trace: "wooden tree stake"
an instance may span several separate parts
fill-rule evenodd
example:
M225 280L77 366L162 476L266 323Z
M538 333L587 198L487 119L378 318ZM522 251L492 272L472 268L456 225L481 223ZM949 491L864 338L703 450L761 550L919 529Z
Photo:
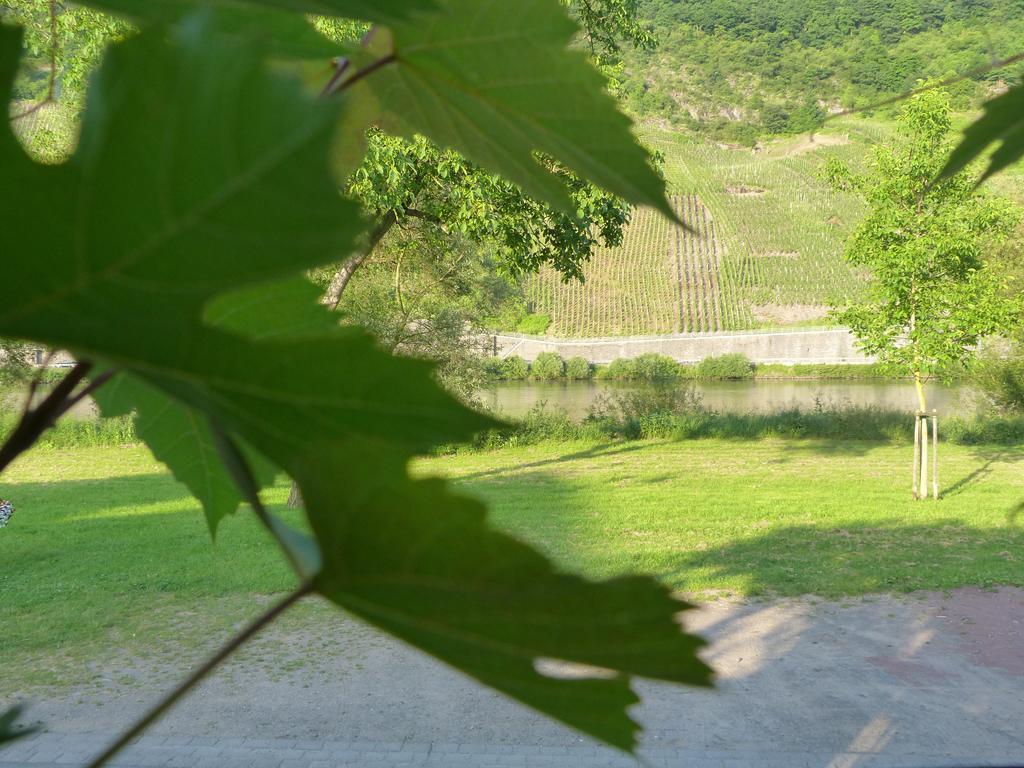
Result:
M920 499L921 497L918 493L918 480L921 471L920 467L921 461L921 415L914 412L913 419L913 499Z

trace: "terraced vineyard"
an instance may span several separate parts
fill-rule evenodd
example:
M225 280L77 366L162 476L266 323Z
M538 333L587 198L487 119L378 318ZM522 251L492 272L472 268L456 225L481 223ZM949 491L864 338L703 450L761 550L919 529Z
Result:
M585 282L563 282L554 270L546 268L526 282L526 292L533 311L549 315L553 319L548 333L558 336L599 336L673 333L681 330L718 330L724 328L718 280L720 262L715 231L710 216L695 196L673 197L673 204L678 214L696 230L692 233L675 226L651 210L636 210L620 247L599 249L585 270Z
M843 304L863 289L864 276L853 273L842 257L845 239L864 211L861 202L852 196L831 191L819 174L827 156L837 156L856 166L863 160L869 136L884 136L885 126L865 121L851 121L812 141L804 136L756 152L719 147L667 132L648 132L646 141L665 155L665 171L679 216L696 230L693 234L673 227L649 211L637 211L620 247L600 250L585 270L586 282L564 284L550 269L526 281L526 293L534 311L551 315L550 335L562 336L638 335L688 331L707 331L824 323L829 304Z

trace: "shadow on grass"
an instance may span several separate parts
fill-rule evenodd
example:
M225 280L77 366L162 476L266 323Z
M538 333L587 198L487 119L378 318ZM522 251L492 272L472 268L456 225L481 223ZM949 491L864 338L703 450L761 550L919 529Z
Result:
M1003 447L971 447L970 450L977 460L984 462L983 464L941 490L939 495L946 496L954 496L979 483L992 474L993 468L998 463L1016 464L1024 461L1024 452ZM940 465L939 470L941 478L942 467L941 465L942 447L940 443L939 452Z
M534 470L555 465L618 454L630 453L645 449L650 443L632 442L628 443L609 440L610 441L595 444L583 450L537 461L507 466L457 476L459 482L481 479L530 470Z
M97 512L134 505L141 507L176 501L187 502L197 507L185 486L177 482L169 473L146 474L48 482L0 482L0 496L13 501L16 511L14 521L19 522L37 514L73 514L84 517Z
M806 525L777 527L764 533L736 539L699 551L680 552L665 556L665 567L657 569L657 576L677 588L698 593L706 587L730 589L750 595L776 595L791 596L807 594L829 597L896 591L933 590L1001 585L1024 586L1024 573L1014 553L1024 550L1024 526L1009 524L998 527L974 527L966 521L946 519L933 524L909 525L893 519L834 527Z

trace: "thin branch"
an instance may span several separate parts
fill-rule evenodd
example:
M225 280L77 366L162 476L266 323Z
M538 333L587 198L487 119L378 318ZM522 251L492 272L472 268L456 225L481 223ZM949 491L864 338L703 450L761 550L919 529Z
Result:
M334 71L331 77L320 93L320 97L324 98L332 94L339 86L350 64L350 60L346 57L338 58L334 63Z
M46 102L52 102L55 96L57 69L58 32L57 9L57 5L56 0L49 0L48 9L49 7L51 41L50 52L50 67L48 87Z
M114 368L104 372L90 381L88 385L83 388L72 397L68 399L58 415L62 415L86 398L90 396L100 387L109 381L118 372Z
M398 220L395 211L390 209L370 235L366 247L360 252L353 255L340 266L321 302L330 309L335 310L339 305L343 294L352 276L365 260L370 257L382 239Z
M338 93L347 89L360 80L372 74L386 65L397 61L397 57L395 53L390 53L357 71L349 78L340 83L331 93Z
M55 350L48 350L36 374L33 378L29 385L21 416L22 419L29 411L35 399L35 396L41 383L42 377L48 368L50 363L55 355Z
M69 400L78 384L86 377L93 367L91 362L81 361L61 380L39 406L26 412L19 421L18 425L0 448L0 473L4 470L11 462L31 447L46 430L70 407Z
M50 99L44 99L31 107L10 117L10 121L12 123L25 118L37 112L50 103Z
M57 0L49 0L48 5L50 28L49 72L47 94L43 100L29 108L11 117L9 122L14 122L25 118L37 112L47 105L55 101L57 66L57 51L58 47L57 36L58 32L57 9Z
M166 695L101 754L88 763L87 768L98 768L104 765L160 717L239 648L293 605L312 592L312 583L305 582L299 587L252 622L244 629L232 638L194 671L183 681Z
M934 83L930 83L883 100L859 107L854 107L831 115L823 120L822 125L842 117L879 108L903 101L930 90L948 86L985 73L1008 66L1024 59L1024 51L1007 58L974 68L965 72Z
M421 211L415 208L410 208L408 207L403 209L403 213L407 216L417 218L436 224L442 224L442 219L438 216Z

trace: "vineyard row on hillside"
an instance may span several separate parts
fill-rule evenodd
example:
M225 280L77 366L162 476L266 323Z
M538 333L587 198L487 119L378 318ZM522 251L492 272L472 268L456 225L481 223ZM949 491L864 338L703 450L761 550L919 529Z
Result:
M575 337L716 331L825 322L829 306L847 302L863 289L865 277L854 272L842 257L844 241L863 212L855 197L829 189L818 172L827 155L838 156L855 165L863 159L864 146L840 134L775 146L757 154L687 140L674 134L652 133L646 140L665 155L665 174L673 191L673 208L690 229L677 228L649 210L636 210L620 247L599 249L584 270L585 282L563 283L557 273L546 269L528 280L525 287L532 311L551 316L550 335Z

